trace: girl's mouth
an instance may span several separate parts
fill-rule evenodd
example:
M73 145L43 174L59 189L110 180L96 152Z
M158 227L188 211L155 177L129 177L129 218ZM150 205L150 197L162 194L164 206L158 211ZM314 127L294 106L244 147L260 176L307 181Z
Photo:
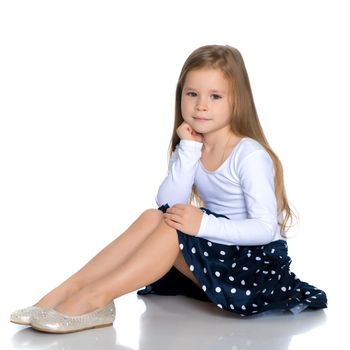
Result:
M194 117L195 120L200 121L208 121L209 119L198 117Z

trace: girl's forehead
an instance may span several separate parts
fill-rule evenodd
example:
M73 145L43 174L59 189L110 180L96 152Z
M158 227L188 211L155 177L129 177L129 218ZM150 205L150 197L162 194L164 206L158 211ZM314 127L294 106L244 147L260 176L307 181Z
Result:
M204 86L209 86L210 88L217 89L221 88L222 89L226 89L228 86L228 82L222 71L220 69L210 68L203 68L199 69L194 69L189 71L186 75L185 80L184 87L188 87L190 86L194 88L192 85Z

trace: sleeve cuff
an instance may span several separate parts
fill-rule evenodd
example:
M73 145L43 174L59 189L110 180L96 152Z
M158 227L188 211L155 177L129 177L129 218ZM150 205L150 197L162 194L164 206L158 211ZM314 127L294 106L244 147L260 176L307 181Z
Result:
M181 139L179 143L179 147L183 150L201 150L204 143L196 141L193 140Z
M203 213L201 223L199 230L196 236L198 237L202 237L203 234L205 234L205 232L209 218L208 213L207 215L204 211Z

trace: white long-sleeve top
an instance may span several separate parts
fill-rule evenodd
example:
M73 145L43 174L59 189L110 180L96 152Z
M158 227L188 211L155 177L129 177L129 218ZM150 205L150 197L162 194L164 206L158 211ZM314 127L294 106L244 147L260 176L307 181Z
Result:
M230 220L203 212L200 228L196 236L218 243L229 245L263 245L282 238L278 223L277 202L274 190L274 169L271 157L262 145L252 138L244 136L234 148L229 156L217 170L211 171L205 169L200 159L203 143L190 140L181 140L172 154L169 164L168 174L161 184L156 197L156 202L158 206L165 204L172 206L180 203L188 205L193 183L194 183L204 202L206 207L213 212L227 216Z

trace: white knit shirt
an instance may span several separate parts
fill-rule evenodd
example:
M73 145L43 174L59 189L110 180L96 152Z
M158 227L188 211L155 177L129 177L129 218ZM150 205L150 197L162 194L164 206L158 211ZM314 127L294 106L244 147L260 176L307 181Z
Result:
M181 140L172 154L169 164L168 174L161 184L156 197L156 202L158 206L165 204L172 206L180 203L188 205L193 183L194 183L204 202L206 208L218 214L222 214L230 218L216 217L212 214L208 215L204 211L199 230L196 236L218 243L229 245L263 245L282 238L280 234L280 229L278 225L277 204L274 188L274 169L271 157L261 144L252 138L244 137L234 148L229 156L219 168L214 171L207 171L200 160L203 143L190 140Z

